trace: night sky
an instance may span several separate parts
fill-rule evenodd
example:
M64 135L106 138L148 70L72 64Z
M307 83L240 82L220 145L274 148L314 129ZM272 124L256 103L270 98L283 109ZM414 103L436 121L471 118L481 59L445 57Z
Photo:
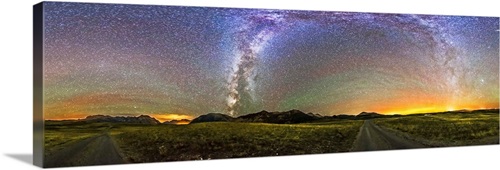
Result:
M468 109L499 108L499 19L492 17L475 17L385 14L284 10L213 8L189 7L64 3L44 2L44 107L45 119L60 119L81 118L92 114L131 115L150 114L161 120L189 118L212 112L217 112L237 116L264 110L273 111L284 111L294 109L326 115L357 114L363 111L371 111L386 114L400 114Z

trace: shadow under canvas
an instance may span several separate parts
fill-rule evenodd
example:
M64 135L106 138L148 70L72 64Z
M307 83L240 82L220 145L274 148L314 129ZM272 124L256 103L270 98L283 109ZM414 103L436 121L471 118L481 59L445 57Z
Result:
M7 156L22 162L32 165L33 163L33 155L31 154L4 154Z

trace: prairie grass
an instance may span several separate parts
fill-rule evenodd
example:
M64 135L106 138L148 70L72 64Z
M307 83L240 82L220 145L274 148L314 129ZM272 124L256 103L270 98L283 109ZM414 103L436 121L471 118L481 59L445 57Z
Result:
M352 145L356 137L358 131L363 122L357 121L346 120L334 122L317 124L276 124L254 123L235 123L221 122L201 123L186 125L133 126L119 126L112 128L110 132L124 152L130 162L146 162L191 160L248 157L287 155L343 152L347 152Z
M407 137L429 146L456 146L471 145L494 144L499 144L499 115L497 112L487 113L481 113L471 112L469 113L450 113L436 114L416 115L393 118L375 119L375 123L383 127L394 130L401 133L406 133Z

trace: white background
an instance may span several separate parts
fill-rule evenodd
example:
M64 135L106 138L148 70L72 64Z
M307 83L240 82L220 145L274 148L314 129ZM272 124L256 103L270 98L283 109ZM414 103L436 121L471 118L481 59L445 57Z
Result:
M0 7L1 14L0 27L0 75L0 97L1 101L0 118L0 169L32 169L37 168L31 165L32 143L32 5L39 2L34 0L13 0L10 2L4 1ZM393 151L329 154L318 155L277 157L203 161L195 161L164 163L86 167L75 169L121 169L125 170L142 168L147 169L273 169L360 169L364 168L387 169L499 169L500 145L491 145L489 146L465 147ZM288 1L284 0L204 0L200 2L193 0L143 0L139 1L123 0L114 1L110 0L94 0L89 2L110 2L152 4L233 7L288 9L299 9L364 12L405 13L487 16L500 16L500 9L495 0L393 0L346 0L342 1L324 0L319 1L313 0Z

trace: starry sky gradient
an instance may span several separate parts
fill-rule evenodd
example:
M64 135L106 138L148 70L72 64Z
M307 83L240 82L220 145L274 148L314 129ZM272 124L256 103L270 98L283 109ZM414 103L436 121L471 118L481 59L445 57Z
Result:
M212 112L226 113L235 116L264 110L273 111L283 111L294 109L326 115L345 114L357 114L363 111L372 111L387 114L401 114L464 109L499 108L499 19L494 17L437 16L286 10L211 8L190 7L68 3L46 2L44 11L44 110L46 119L80 118L91 114L131 115L148 114L168 120L170 115L176 118L188 118Z

